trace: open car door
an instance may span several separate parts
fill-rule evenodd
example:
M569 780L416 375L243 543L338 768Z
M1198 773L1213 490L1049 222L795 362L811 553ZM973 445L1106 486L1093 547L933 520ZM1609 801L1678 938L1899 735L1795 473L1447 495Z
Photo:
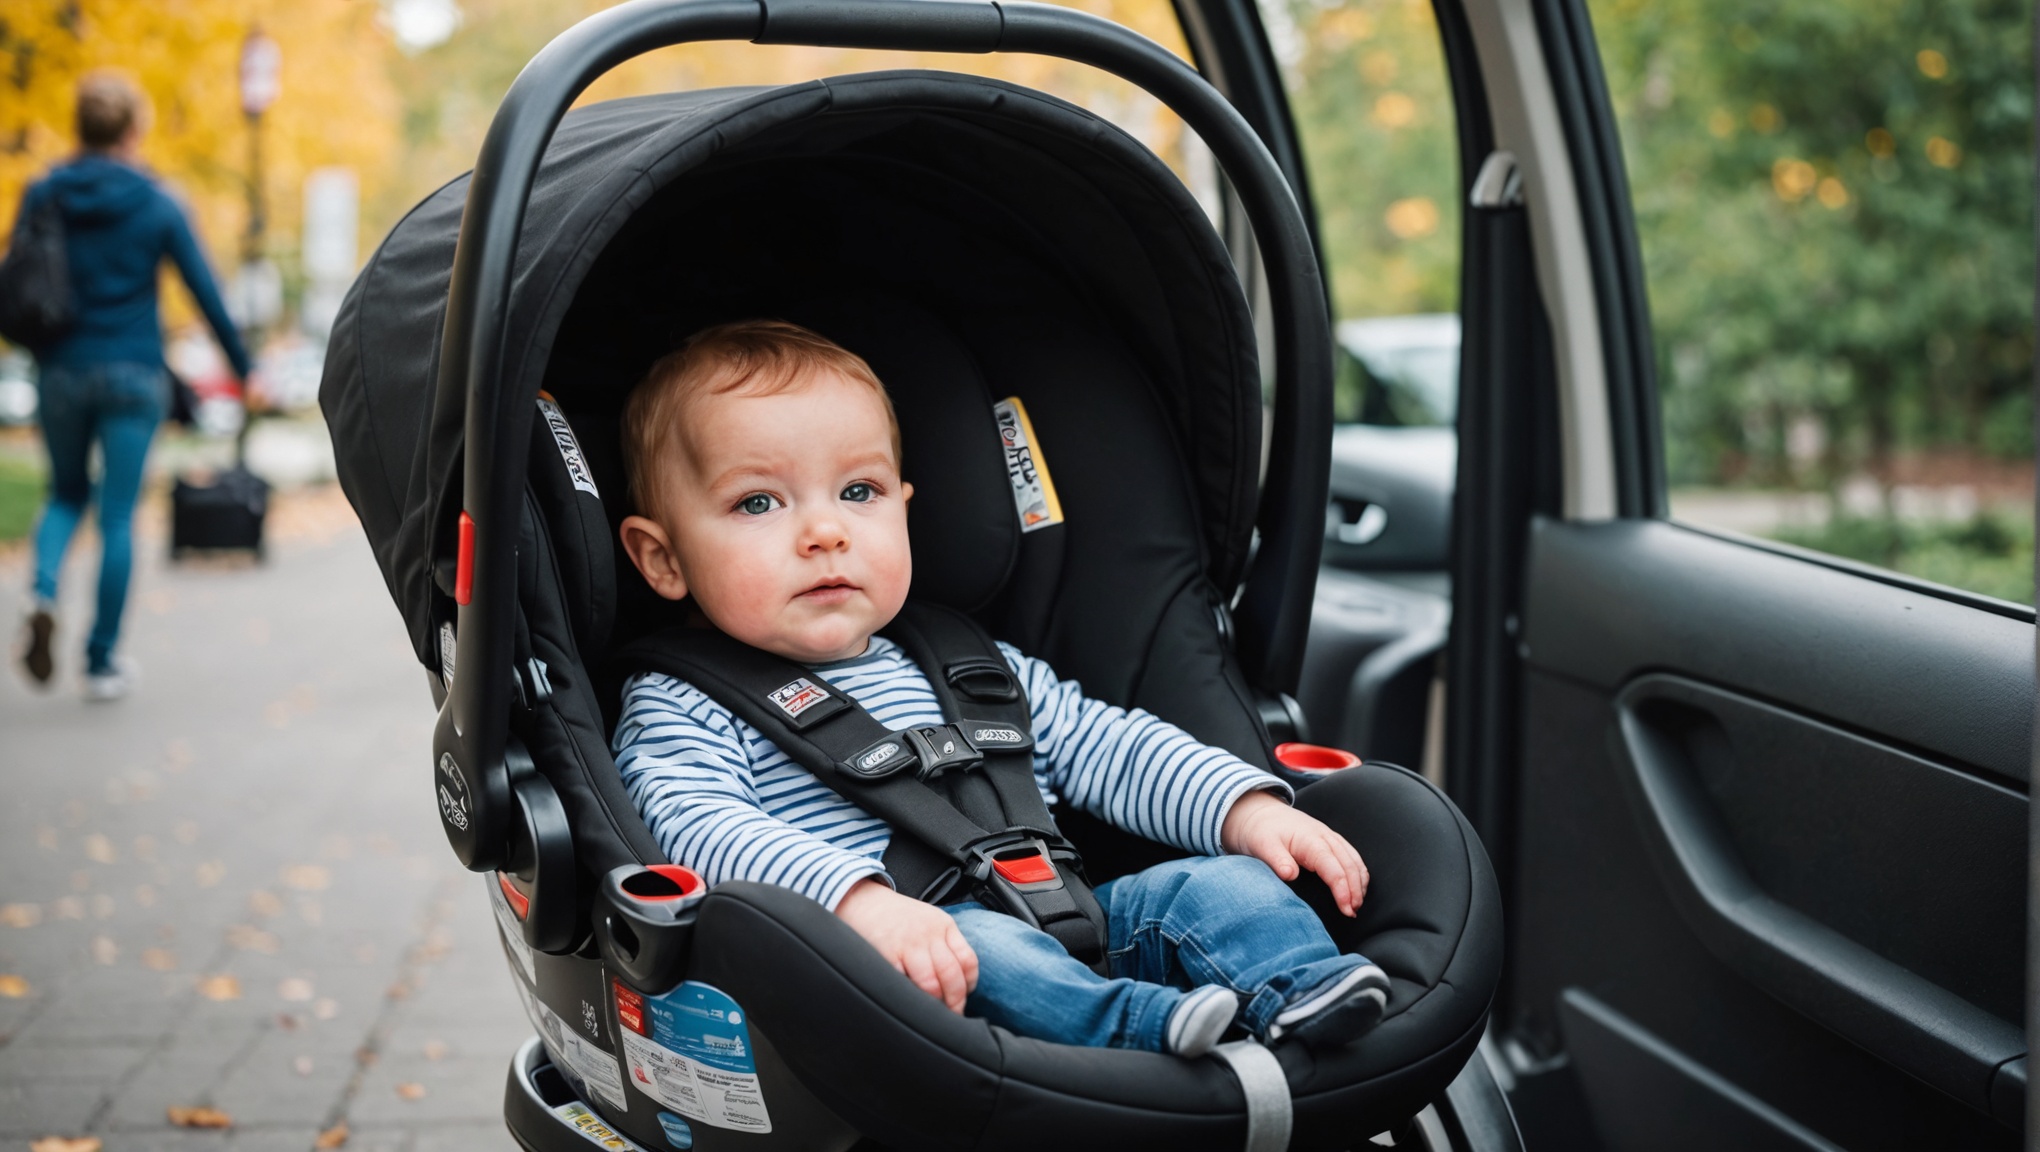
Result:
M2033 609L1813 551L1682 521L1670 514L1653 320L1631 201L1661 190L1631 184L1594 29L1584 0L1433 0L1457 123L1461 205L1460 385L1441 753L1444 782L1480 830L1504 882L1510 958L1485 1063L1510 1093L1528 1148L2017 1148L2024 1121L2028 803L2035 693ZM1299 140L1273 42L1313 35L1279 0L1177 0L1199 61L1270 140L1323 221L1339 209ZM1827 169L1782 156L1755 184L1777 212L1848 209L1850 163L1898 180L1960 164L1940 135L1919 156L1883 150L1895 137L1881 126ZM1721 139L1786 139L1774 106L1696 117ZM1690 34L1725 38L1754 59L1765 37L1793 34L1761 14ZM1918 76L1944 78L1948 59L1922 48ZM1929 278L1947 271L1929 262L1901 274Z

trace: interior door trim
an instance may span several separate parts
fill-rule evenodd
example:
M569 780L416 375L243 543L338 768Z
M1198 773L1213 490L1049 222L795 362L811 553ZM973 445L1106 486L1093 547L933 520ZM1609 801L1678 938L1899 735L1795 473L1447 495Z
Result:
M1599 522L1623 515L1609 398L1609 381L1595 273L1565 120L1561 114L1533 0L1463 0L1486 88L1495 147L1514 153L1522 169L1539 288L1551 325L1558 380L1564 518Z
M1629 684L1616 699L1616 731L1610 735L1622 785L1658 876L1685 923L1717 959L1788 1006L1865 1049L1868 1053L1983 1113L1992 1115L1998 1073L2027 1052L2023 1030L1860 944L1767 893L1745 867L1713 805L1672 739L1649 722L1639 711L1671 677L1645 676Z

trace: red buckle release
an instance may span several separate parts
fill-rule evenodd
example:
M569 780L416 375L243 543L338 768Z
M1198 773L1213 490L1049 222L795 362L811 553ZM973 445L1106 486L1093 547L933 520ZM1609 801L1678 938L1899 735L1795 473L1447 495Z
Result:
M474 522L464 509L460 515L458 525L458 545L454 597L458 605L465 606L470 603L472 591L474 548Z
M992 862L995 870L1008 881L1018 886L1053 881L1058 878L1055 868L1047 856L1037 853L1026 856L1010 859L995 858Z
M497 874L500 888L519 920L527 919L530 899L517 889L506 874L499 872Z
M1335 771L1358 766L1362 763L1361 758L1346 750L1306 743L1290 742L1277 745L1273 751L1278 762L1293 770L1309 772Z

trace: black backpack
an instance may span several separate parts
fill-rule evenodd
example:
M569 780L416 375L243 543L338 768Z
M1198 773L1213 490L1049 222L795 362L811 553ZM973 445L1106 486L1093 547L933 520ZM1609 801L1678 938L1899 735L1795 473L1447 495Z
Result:
M10 342L33 350L55 343L71 325L74 313L63 223L53 196L33 207L25 206L4 261L0 259L0 335Z

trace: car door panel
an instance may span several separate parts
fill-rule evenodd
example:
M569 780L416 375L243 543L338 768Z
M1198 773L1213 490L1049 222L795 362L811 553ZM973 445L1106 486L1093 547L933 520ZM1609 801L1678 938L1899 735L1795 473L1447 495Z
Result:
M1677 1147L1697 1131L1724 1148L1752 1117L1738 1093L1844 1148L2015 1146L2022 1075L2023 921L2033 630L2030 622L1664 522L1539 523L1532 530L1523 630L1523 739L1513 878L1515 963L1506 992L1526 1037L1568 1054L1601 1134L1614 1148ZM1734 1087L1698 1111L1685 1105L1714 1083ZM1616 1103L1660 1098L1655 1109Z

